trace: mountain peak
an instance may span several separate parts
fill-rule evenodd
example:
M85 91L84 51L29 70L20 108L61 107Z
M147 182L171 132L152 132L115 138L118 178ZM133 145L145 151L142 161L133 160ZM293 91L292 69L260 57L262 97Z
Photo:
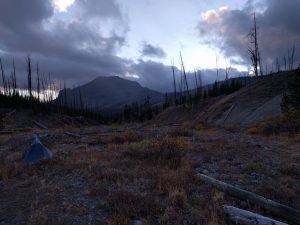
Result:
M81 93L83 99L85 104L91 107L101 108L106 111L120 109L126 104L130 104L134 102L142 103L148 95L150 98L150 102L155 103L162 102L164 98L164 95L160 93L141 86L138 82L125 79L118 76L99 76L93 80L83 85L68 91L67 97L72 98L79 98L79 93ZM59 95L60 98L64 98L63 95Z

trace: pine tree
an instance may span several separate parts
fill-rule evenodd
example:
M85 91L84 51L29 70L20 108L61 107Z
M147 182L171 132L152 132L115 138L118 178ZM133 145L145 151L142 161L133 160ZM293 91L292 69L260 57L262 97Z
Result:
M288 92L284 94L282 101L281 107L284 114L289 124L288 125L291 131L292 131L296 132L300 130L300 67L296 72L296 73L295 77L293 81L289 83L288 88Z

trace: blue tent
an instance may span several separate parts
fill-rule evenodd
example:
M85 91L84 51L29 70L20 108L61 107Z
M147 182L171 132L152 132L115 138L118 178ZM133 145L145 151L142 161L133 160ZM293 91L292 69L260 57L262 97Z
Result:
M24 152L22 156L21 161L26 164L32 164L36 163L41 160L51 159L53 155L51 151L46 148L40 141L38 137L35 137L32 143L28 149Z

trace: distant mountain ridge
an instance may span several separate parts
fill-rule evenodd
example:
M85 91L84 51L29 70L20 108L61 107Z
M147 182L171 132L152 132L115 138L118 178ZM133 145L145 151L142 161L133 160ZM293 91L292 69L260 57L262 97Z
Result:
M81 107L81 101L85 107L87 107L96 111L109 113L112 112L117 112L123 109L126 104L130 104L135 102L139 103L143 103L148 95L151 103L154 104L162 103L164 100L164 96L162 93L143 87L137 82L124 79L117 76L112 76L110 77L99 77L81 86L77 87L73 89L68 89L60 91L58 99L62 104L72 105L76 105L76 107Z

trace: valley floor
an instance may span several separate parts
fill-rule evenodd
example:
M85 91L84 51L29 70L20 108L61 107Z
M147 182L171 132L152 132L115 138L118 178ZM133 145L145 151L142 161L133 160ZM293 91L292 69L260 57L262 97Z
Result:
M233 132L204 127L200 124L189 123L158 125L150 124L142 125L138 124L107 126L67 126L52 128L45 130L30 126L20 129L8 123L7 125L14 133L0 135L0 225L37 224L143 224L225 224L222 208L224 204L232 205L269 215L258 207L236 200L217 191L197 179L197 172L202 173L298 209L300 209L300 143L283 137L267 137L251 135L239 132ZM24 166L18 162L23 152L29 145L34 133L39 133L42 141L54 154L54 158L48 162L44 162L31 166ZM77 137L66 135L66 131L81 135ZM272 218L279 219L276 215Z

